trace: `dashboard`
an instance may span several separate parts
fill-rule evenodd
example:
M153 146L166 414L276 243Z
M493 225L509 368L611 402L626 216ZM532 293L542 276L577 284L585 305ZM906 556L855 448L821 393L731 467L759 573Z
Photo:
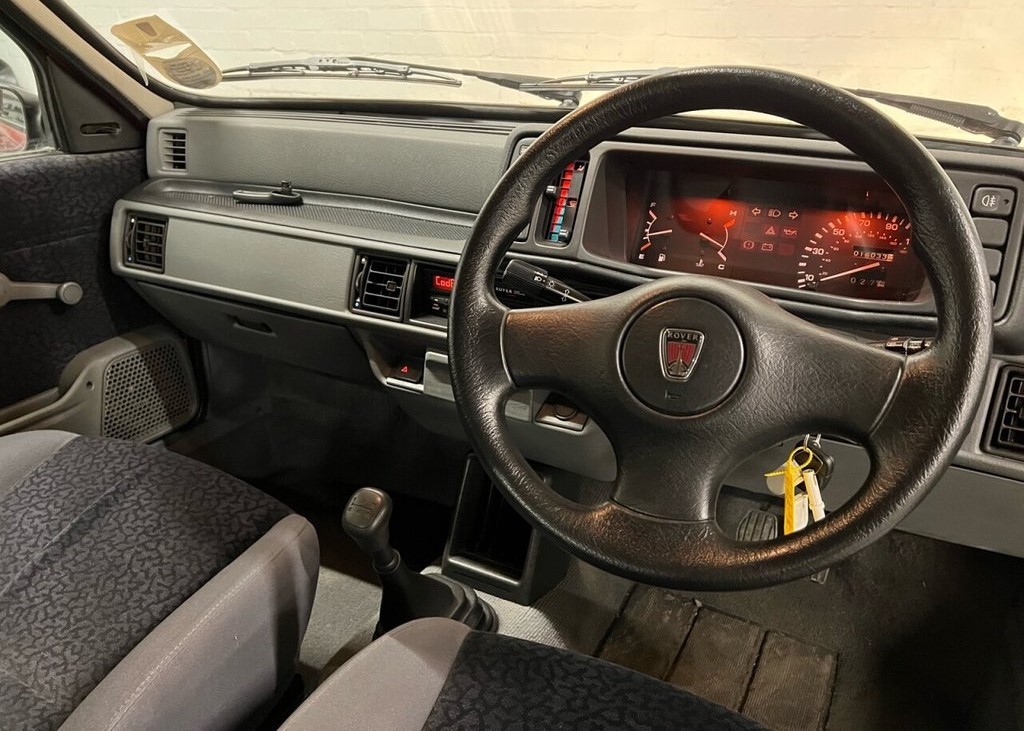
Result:
M508 165L547 128L540 123L181 109L151 122L147 138L149 179L118 201L111 222L110 266L179 329L196 339L342 379L370 378L425 427L461 438L446 361L448 316L458 263L480 207ZM800 316L867 341L913 345L935 334L934 297L915 253L923 243L900 202L872 171L834 142L737 131L638 129L597 146L556 174L507 255L543 269L566 285L591 298L609 296L658 277L716 276L745 281ZM1024 556L1020 521L1024 520L1024 435L1024 421L1001 408L1024 392L1024 305L1019 286L1024 217L1024 152L987 146L929 145L972 212L992 289L995 348L984 407L948 476L904 523L907 529ZM527 458L604 481L615 477L615 456L599 425L554 393L519 393L508 405L509 427ZM834 499L856 490L871 464L863 450L836 441L828 447L845 466L828 487ZM232 190L275 186L289 178L305 198L302 206L242 205L232 199ZM729 483L753 490L763 488L763 473L786 458L772 453ZM511 308L546 304L498 277L495 294ZM168 134L187 148L187 169L176 168L162 154Z

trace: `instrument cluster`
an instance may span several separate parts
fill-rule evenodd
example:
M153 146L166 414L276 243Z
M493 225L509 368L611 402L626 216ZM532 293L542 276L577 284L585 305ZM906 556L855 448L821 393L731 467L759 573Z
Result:
M855 298L896 301L915 301L925 283L925 271L913 251L912 225L902 205L888 189L831 188L818 182L711 175L674 170L647 170L645 191L639 210L632 262L651 268L709 275Z

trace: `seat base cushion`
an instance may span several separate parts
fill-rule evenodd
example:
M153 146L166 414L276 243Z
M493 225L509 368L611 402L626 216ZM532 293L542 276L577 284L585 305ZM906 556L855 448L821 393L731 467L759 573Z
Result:
M319 548L314 527L302 516L291 515L278 522L271 530L201 588L154 629L96 687L61 726L61 731L160 729L166 731L253 728L294 675L299 648L309 620L319 564Z
M288 720L281 731L301 731L375 728L384 731L415 731L421 729L673 729L710 731L763 730L755 721L655 679L600 660L511 637L473 631L448 619L423 619L404 625L371 644L335 673Z
M291 512L284 505L240 481L207 466L154 447L104 439L54 437L53 433L39 432L35 437L56 451L0 493L0 705L6 723L21 729L55 729L120 661L179 606ZM16 443L0 438L0 463L25 448L24 436Z
M444 686L423 728L433 730L530 728L599 729L683 729L704 730L761 729L758 724L723 707L629 669L589 657L515 638L475 632L467 635Z

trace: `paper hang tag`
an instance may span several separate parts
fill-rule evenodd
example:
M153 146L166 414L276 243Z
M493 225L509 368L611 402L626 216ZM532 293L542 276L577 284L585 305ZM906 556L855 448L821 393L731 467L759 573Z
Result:
M766 474L766 486L769 492L780 497L785 495L785 471L789 461L781 465L775 470ZM793 487L799 487L802 481L802 476L796 479Z
M793 533L798 532L807 527L809 521L808 518L809 513L808 508L808 496L803 493L795 495L792 510L792 530L786 533Z
M126 44L149 63L156 71L169 80L186 87L196 89L207 89L218 85L223 77L215 62L185 34L155 14L117 24L111 28L112 34Z

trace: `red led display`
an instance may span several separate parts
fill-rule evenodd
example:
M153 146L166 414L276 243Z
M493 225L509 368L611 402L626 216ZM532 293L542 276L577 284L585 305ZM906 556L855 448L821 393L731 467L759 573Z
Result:
M433 289L438 292L449 293L453 290L455 279L454 277L437 274L433 274Z

